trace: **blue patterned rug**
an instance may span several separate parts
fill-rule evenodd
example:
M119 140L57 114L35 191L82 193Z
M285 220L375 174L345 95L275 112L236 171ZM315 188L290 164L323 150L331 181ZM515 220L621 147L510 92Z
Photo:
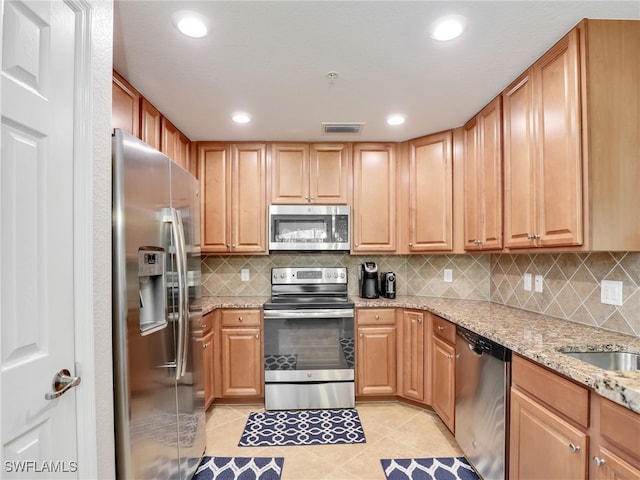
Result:
M332 410L305 410L250 413L248 420L238 445L251 447L256 446L313 445L328 444L344 444L365 443L365 438L362 426L357 411L353 409L334 409Z
M387 480L480 480L480 478L469 464L467 460L463 457L442 457L438 458L404 459L384 459L380 461Z
M251 458L243 457L204 457L192 480L280 480L284 461L284 457L255 457Z

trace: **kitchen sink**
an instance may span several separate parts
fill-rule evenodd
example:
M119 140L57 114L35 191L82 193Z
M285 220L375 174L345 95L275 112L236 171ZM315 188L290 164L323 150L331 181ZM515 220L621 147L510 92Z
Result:
M564 351L563 353L570 356L605 370L619 371L640 370L640 354L627 352L568 352Z

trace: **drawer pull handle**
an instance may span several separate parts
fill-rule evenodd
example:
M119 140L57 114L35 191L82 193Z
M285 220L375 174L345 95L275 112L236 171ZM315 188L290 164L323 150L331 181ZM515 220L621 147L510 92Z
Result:
M581 450L581 446L570 443L569 446L569 448L572 453L576 453L580 451Z
M595 456L593 459L594 464L599 467L605 464L606 462L606 460L602 458Z

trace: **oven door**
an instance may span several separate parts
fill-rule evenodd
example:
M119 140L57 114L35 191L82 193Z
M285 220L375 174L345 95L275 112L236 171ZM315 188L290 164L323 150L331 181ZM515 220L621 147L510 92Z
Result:
M332 310L265 310L264 327L265 405L266 410L298 409L303 408L352 408L355 402L354 391L354 323L353 308Z

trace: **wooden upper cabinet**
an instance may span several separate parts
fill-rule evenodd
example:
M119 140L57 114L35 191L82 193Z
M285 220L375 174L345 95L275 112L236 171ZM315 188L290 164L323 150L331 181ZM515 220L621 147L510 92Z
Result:
M637 160L640 156L640 91L640 63L636 52L640 49L640 22L615 20L583 20L503 92L505 197L505 248L512 249L554 247L560 250L640 250L640 235L633 213L640 202L640 191L637 187L640 170Z
M203 253L266 253L266 144L228 144L213 142L201 142L197 146L201 192L201 248Z
M502 249L502 120L501 97L497 97L464 126L464 183L465 221L464 225L465 235L465 249L474 251Z
M190 142L188 138L169 121L166 117L162 116L161 119L161 151L174 161L187 170L190 168L189 161Z
M161 150L161 113L146 99L142 97L140 107L140 129L141 139L148 144L158 150Z
M396 167L395 144L368 144L354 144L353 151L353 203L352 222L353 240L352 253L396 252Z
M271 148L271 204L304 204L308 203L325 204L347 204L350 173L350 146L346 144L273 144Z
M112 81L112 128L119 128L139 138L140 130L140 96L139 92L114 70Z
M580 146L580 102L579 39L577 30L572 30L525 73L506 89L503 95L504 110L505 206L505 246L509 248L528 248L542 246L557 246L580 245L582 241L582 160Z
M408 244L402 246L401 250L408 253L427 252L444 252L453 250L453 165L452 132L447 131L409 141L408 176L409 174Z

